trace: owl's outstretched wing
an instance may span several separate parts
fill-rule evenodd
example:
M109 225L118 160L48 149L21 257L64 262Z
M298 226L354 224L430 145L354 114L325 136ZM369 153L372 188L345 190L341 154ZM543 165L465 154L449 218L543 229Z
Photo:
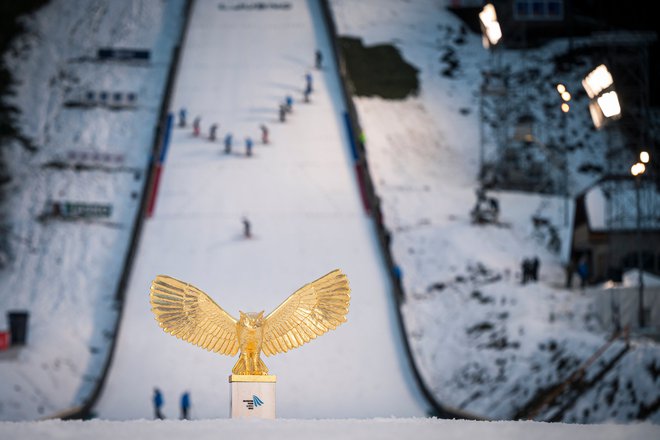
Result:
M156 319L165 332L208 350L232 356L237 353L239 346L237 338L236 320L219 306L207 295L199 289L189 284L165 275L158 275L152 283L150 297L151 306Z
M313 282L302 287L294 293L265 318L262 348L263 352L268 356L287 351L296 348L345 322L350 300L350 289L347 276L337 269Z

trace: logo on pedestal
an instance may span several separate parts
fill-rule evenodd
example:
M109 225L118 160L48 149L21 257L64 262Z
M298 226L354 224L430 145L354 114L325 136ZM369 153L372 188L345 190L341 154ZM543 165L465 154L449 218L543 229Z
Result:
M243 403L245 403L247 409L250 410L254 410L255 407L258 407L264 404L264 403L258 396L254 395L252 399L247 399L243 400Z

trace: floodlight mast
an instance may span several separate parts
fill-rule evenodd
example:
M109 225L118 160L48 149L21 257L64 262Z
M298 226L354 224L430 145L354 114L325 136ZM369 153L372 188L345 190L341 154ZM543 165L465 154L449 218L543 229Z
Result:
M610 120L619 119L621 116L621 108L617 94L614 88L614 83L612 75L603 63L593 70L583 79L582 84L590 99L589 109L595 129L600 129Z
M650 157L649 153L645 151L641 151L639 157L640 161L631 166L631 173L635 180L636 202L636 206L637 210L636 215L636 222L638 253L637 257L638 271L638 320L640 329L645 328L644 294L643 265L642 252L641 221L640 193L641 177L646 170L646 164L650 162Z
M491 3L487 3L479 14L480 22L483 36L482 40L484 48L488 49L489 47L497 45L502 37L502 33L500 25L497 20L497 16L495 8Z
M556 85L556 89L562 100L561 108L563 117L562 118L563 137L564 149L564 161L563 165L564 169L564 183L564 226L568 226L569 220L568 216L569 206L568 202L569 196L569 181L568 150L566 146L567 140L567 116L571 106L567 103L571 100L571 95L564 84L560 83Z
M491 72L493 69L493 50L502 39L502 31L499 23L497 19L495 8L491 3L487 3L483 8L479 14L478 13L482 35L482 42L485 49L490 49ZM483 111L484 90L486 86L486 78L484 75L484 82L481 87L480 94L480 143L479 166L479 182L483 186L485 157L484 144L484 124L483 120L484 116Z
M607 68L604 64L601 64L591 72L583 79L582 84L590 98L594 98L598 96L600 92L613 85L613 80L612 76Z

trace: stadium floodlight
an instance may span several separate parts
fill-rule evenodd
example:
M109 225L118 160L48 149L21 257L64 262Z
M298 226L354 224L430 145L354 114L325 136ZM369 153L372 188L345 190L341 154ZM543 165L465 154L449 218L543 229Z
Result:
M646 151L641 151L640 154L640 160L643 164L647 164L650 160L650 156L648 152Z
M604 64L601 64L583 79L582 84L590 98L592 99L596 97L604 90L613 84L613 80L612 76L607 68Z
M583 79L582 84L590 99L589 109L594 125L598 129L602 128L610 119L617 119L621 117L621 106L614 85L613 77L605 65L601 64L592 71Z
M597 97L597 102L605 117L608 118L615 118L621 115L621 109L616 91L611 91L604 94L598 98Z
M568 113L570 109L570 107L568 103L571 99L571 95L568 91L565 85L560 83L556 85L556 89L562 99L561 109L563 113Z
M640 162L638 162L631 166L631 173L633 176L637 176L642 174L645 172L646 168L644 164Z
M488 49L490 46L494 46L499 42L502 37L502 33L500 25L497 19L495 8L491 3L487 3L479 14L479 17L483 35L482 39L484 48Z
M589 105L589 111L594 125L596 129L600 129L604 125L605 121L605 117L603 113L598 104L593 100Z

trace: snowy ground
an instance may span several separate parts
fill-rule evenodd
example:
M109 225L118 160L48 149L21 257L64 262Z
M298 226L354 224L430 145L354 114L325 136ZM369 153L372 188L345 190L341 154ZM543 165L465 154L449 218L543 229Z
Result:
M27 20L30 32L15 41L6 61L19 82L11 102L21 110L20 124L24 135L32 139L39 150L32 154L16 144L3 149L14 179L4 190L9 210L4 219L10 245L6 266L0 270L0 329L6 330L5 311L26 310L30 313L27 346L0 354L0 420L32 419L46 416L80 404L89 394L105 361L116 320L114 297L142 190L165 79L180 24L182 1L152 2L52 1ZM38 221L51 201L112 204L112 216L94 221L67 221L51 218ZM87 91L136 92L138 104L135 110L111 110L100 107L91 108L65 107L63 103ZM93 62L97 49L104 47L123 47L151 50L151 62L144 64ZM48 167L56 162L87 167L82 170ZM108 154L123 160L94 159L93 154Z
M469 213L474 205L479 156L479 91L482 70L490 66L487 53L481 46L481 36L466 32L459 20L436 1L404 2L331 0L339 34L362 38L365 45L392 43L400 50L404 59L419 69L420 95L397 101L360 97L354 99L366 138L367 158L383 211L384 222L391 235L392 256L401 269L406 299L402 313L421 374L440 402L491 418L511 418L542 389L562 382L608 339L592 313L589 299L565 289L560 249L566 249L566 234L573 208L560 197L523 193L489 191L488 195L499 199L501 215L497 224L473 226ZM559 420L591 422L645 418L660 421L658 410L660 347L640 339L592 391L576 398ZM571 164L599 163L604 159L590 148L600 142L592 130L579 131L580 126L589 127L586 104L582 112L573 110L568 131L575 142L592 139L572 152ZM533 69L550 70L553 55L567 46L562 42L526 53L501 52L499 61L515 70ZM561 80L575 91L581 70L574 68L544 86L549 98L535 95L537 117L543 118L544 100L558 97L552 87ZM539 283L520 285L521 259L535 255L541 259ZM577 172L577 164L568 177L575 193L595 177ZM557 143L556 118L547 117L543 143ZM623 342L616 342L603 357L607 361L623 349ZM536 416L543 421L555 413L547 409ZM553 250L554 235L564 241ZM456 63L448 75L448 59ZM574 108L585 100L575 99ZM534 89L527 83L519 89ZM493 152L485 148L487 160Z
M340 420L307 420L247 421L233 420L171 421L143 421L120 422L100 421L73 422L51 421L27 423L0 423L0 435L4 438L18 438L26 440L49 438L64 438L72 440L131 438L169 440L185 438L194 438L198 440L215 440L219 436L249 440L266 438L281 439L341 439L356 440L376 438L381 439L403 439L440 438L450 440L472 440L476 438L485 438L493 440L526 440L530 438L542 440L562 440L568 438L575 440L597 439L602 440L646 440L660 437L660 427L648 423L626 425L608 424L592 425L528 422L482 422L442 420L427 418L396 418L398 419Z

